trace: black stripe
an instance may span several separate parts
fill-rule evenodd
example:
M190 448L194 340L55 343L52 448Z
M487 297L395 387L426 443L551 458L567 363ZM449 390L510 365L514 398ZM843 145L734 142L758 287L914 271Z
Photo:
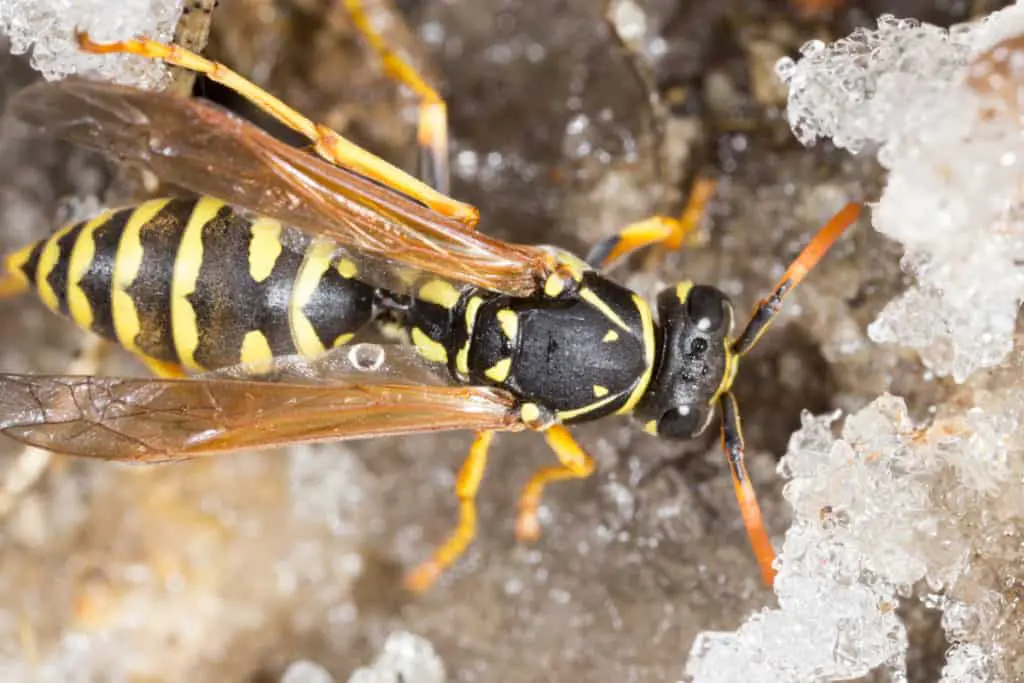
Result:
M42 250L45 244L45 240L36 243L33 247L28 258L21 267L22 272L34 289L35 286L38 266Z
M262 290L262 307L257 318L259 329L266 335L270 348L275 356L297 354L290 328L289 309L292 295L296 280L304 259L304 254L311 240L308 236L294 229L284 228L281 237L284 248L267 278L259 285Z
M173 363L180 363L174 344L171 326L171 290L175 261L184 230L197 202L192 199L172 199L161 211L142 227L140 233L143 255L138 274L134 281L126 291L135 303L140 323L140 331L134 342L141 352L155 359Z
M67 297L67 278L70 261L71 252L86 222L82 221L73 226L56 241L58 256L53 268L46 275L46 281L50 286L56 296L59 311L63 314L68 315Z
M78 284L89 304L93 314L92 331L110 340L117 341L113 323L112 302L113 274L117 256L117 249L124 229L134 210L126 209L115 213L102 225L94 230L93 237L95 248L93 258Z
M374 288L358 280L343 278L335 267L337 261L332 261L332 265L322 276L302 311L309 320L320 341L329 350L337 338L344 334L355 333L370 321L373 311Z

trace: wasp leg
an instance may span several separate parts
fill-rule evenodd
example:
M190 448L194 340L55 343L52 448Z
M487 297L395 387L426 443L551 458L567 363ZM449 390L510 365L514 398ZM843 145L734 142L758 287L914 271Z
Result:
M448 134L447 107L443 98L427 82L416 69L395 50L389 46L387 41L374 27L363 0L345 0L345 5L358 31L380 58L386 73L392 78L408 88L419 98L418 127L417 140L420 150L420 178L436 190L447 195L450 189L450 178L448 164ZM386 10L391 21L399 21L397 13L383 0L378 0L378 11L382 12Z
M207 59L178 45L169 45L143 37L131 40L106 43L95 42L83 31L77 34L78 44L83 51L95 54L125 53L163 61L168 64L200 73L234 91L285 125L313 141L316 153L331 163L348 168L410 196L442 214L455 218L468 225L475 225L478 217L476 208L448 197L353 143L323 124L314 122L224 65Z
M628 225L616 234L598 243L587 256L586 260L589 265L600 270L608 268L621 258L641 248L659 243L668 249L675 250L681 248L688 237L693 234L705 212L708 203L715 189L716 181L708 178L699 178L695 182L683 212L679 219L663 216L656 216Z
M596 468L592 459L579 445L565 427L555 425L545 431L545 438L560 462L560 466L543 468L534 473L521 494L518 505L518 514L516 522L516 539L522 542L534 541L539 538L540 530L537 512L544 489L550 482L572 479L580 479L588 477Z
M796 287L817 264L831 246L860 215L862 205L851 203L845 206L822 227L791 264L769 296L759 301L747 326L733 344L732 351L740 356L747 353L754 347L776 317L786 296Z
M12 464L4 471L0 486L0 518L7 516L14 508L18 501L39 482L49 468L53 458L53 452L27 445L16 455ZM78 357L71 361L67 368L67 374L76 375L92 375L97 373L104 353L109 346L100 337L90 336L85 339Z
M764 524L758 502L746 468L740 416L736 400L732 393L727 392L721 396L722 426L722 445L727 457L735 493L742 518L765 584L772 587L776 573L774 567L775 553Z
M414 592L421 592L429 588L446 568L452 565L465 550L476 534L477 516L475 499L486 469L489 448L494 434L493 430L478 433L460 470L456 482L455 491L460 503L458 524L444 544L437 549L431 559L419 565L406 576L404 581L406 588Z

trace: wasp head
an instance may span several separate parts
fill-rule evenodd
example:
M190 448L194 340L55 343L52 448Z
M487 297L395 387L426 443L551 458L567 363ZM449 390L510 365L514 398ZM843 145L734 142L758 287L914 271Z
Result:
M657 359L655 369L646 391L634 411L635 416L643 421L645 430L663 438L677 440L691 439L701 434L711 422L717 398L731 387L736 372L738 356L732 351L730 337L733 325L733 308L727 296L715 287L684 282L660 293L657 299L659 322Z

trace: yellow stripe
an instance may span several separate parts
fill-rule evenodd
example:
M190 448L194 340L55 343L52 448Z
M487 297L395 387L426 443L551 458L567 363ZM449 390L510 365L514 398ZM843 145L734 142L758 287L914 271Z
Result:
M197 370L201 369L194 357L199 343L199 332L195 311L187 297L194 293L204 257L202 238L203 228L216 217L218 211L224 206L223 202L212 197L202 197L193 209L182 236L174 263L171 291L171 325L174 344L179 359L184 367ZM233 267L230 263L224 267Z
M303 308L307 305L331 264L332 257L338 246L332 242L324 240L317 240L310 244L305 253L303 262L296 276L289 305L288 316L293 343L300 354L308 358L318 357L326 351L310 320L303 312Z
M500 327L508 340L514 342L518 336L518 316L512 311L508 309L504 309L495 314Z
M258 372L264 369L269 369L273 354L266 336L260 330L252 330L247 333L243 339L240 354L240 359L241 363L249 366Z
M35 247L35 242L9 254L5 259L5 273L1 276L0 283L12 282L10 292L24 291L29 285L35 283L30 283L24 272L24 267L29 260ZM18 285L14 285L15 281ZM6 292L7 290L1 287Z
M355 263L349 259L343 258L336 263L336 269L341 276L346 279L351 279L356 277L359 271Z
M261 217L250 226L251 237L249 246L248 261L250 275L255 282L259 283L265 280L271 273L283 249L280 237L282 230L281 222L270 218Z
M443 345L427 336L423 331L418 328L411 329L411 339L418 353L424 358L429 361L439 363L447 363L447 351Z
M351 341L354 337L356 333L344 333L335 338L335 339L332 343L332 347L336 348L344 345Z
M70 255L67 282L67 304L72 318L78 326L85 330L91 329L93 324L94 316L92 305L81 286L81 282L94 259L96 254L94 235L95 230L108 222L115 212L107 210L86 223L79 235L73 247Z
M441 306L447 310L451 310L457 305L459 298L459 293L457 289L449 283L438 279L433 279L428 282L419 288L417 298L429 303Z
M630 329L626 324L609 306L608 304L589 288L584 288L580 290L580 297L597 309L610 320L628 333Z
M145 202L135 209L127 222L117 247L112 278L112 315L115 333L120 344L127 350L139 353L135 342L141 328L135 302L126 291L137 277L143 256L143 250L141 240L141 229L155 217L168 203L169 199L158 199Z
M58 265L60 255L59 240L79 223L68 223L47 239L41 252L36 275L36 289L41 300L52 312L59 312L60 303L55 292L46 279Z
M506 358L495 363L492 367L487 369L484 374L493 381L500 384L508 378L512 362L510 358Z
M615 394L578 409L557 412L557 417L561 420L570 420L583 415L597 410L603 407L618 398L618 394Z
M458 351L456 357L456 369L459 374L464 377L468 376L469 372L468 363L468 357L473 331L478 313L483 301L480 297L472 296L468 301L466 305L465 318L465 327L467 338L464 344Z
M642 339L644 346L644 353L646 364L646 369L624 405L618 410L616 414L625 414L631 412L646 391L650 383L655 363L656 347L656 337L652 314L648 305L642 298L635 294L632 298L641 318Z
M677 284L676 291L677 298L681 304L685 304L690 293L694 285L692 281L684 281Z

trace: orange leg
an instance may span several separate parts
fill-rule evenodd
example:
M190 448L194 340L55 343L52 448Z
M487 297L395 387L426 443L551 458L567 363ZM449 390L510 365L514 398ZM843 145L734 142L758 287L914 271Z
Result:
M465 550L476 535L477 517L475 499L482 481L486 467L489 447L494 435L492 431L478 432L468 455L458 475L455 489L460 505L459 521L455 529L443 545L438 548L431 559L423 563L410 572L405 579L405 584L408 589L415 592L422 592L431 586L445 569L452 565Z
M594 471L595 465L592 459L579 445L565 427L556 424L545 431L545 438L560 462L560 466L542 468L533 475L520 495L516 525L516 537L520 542L533 541L540 537L540 529L537 513L545 486L555 481L586 478Z
M727 392L721 397L722 423L722 445L727 455L735 494L754 554L757 560L765 585L772 587L776 573L774 567L775 553L770 539L765 527L755 493L751 484L745 463L744 448L738 407L734 396Z
M615 235L600 242L591 251L586 260L593 267L600 270L608 268L621 258L641 248L659 243L668 249L675 250L681 248L685 241L695 230L715 189L716 181L705 178L699 178L694 185L682 214L679 219L663 216L656 216L628 225Z
M419 98L418 127L417 139L420 150L420 168L421 178L439 192L448 195L450 187L448 160L447 108L444 99L427 82L416 69L395 50L389 46L387 40L375 28L363 0L344 0L346 8L359 32L367 43L378 55L388 76L408 88ZM387 0L377 0L379 12L387 11L389 23L399 22L400 18L392 8L383 6Z
M780 279L770 295L759 302L745 329L733 344L733 352L741 356L750 351L757 343L777 315L785 298L807 275L811 271L839 237L859 218L862 206L851 202L845 206L826 223L803 249Z
M353 143L323 124L313 122L283 102L222 64L209 60L177 45L168 45L143 37L137 39L107 43L94 42L84 31L76 35L80 47L83 51L95 54L125 53L163 61L169 64L201 73L239 94L285 125L313 141L316 153L331 163L352 169L420 201L440 213L457 219L469 225L475 225L478 215L476 208L457 201L441 193Z

